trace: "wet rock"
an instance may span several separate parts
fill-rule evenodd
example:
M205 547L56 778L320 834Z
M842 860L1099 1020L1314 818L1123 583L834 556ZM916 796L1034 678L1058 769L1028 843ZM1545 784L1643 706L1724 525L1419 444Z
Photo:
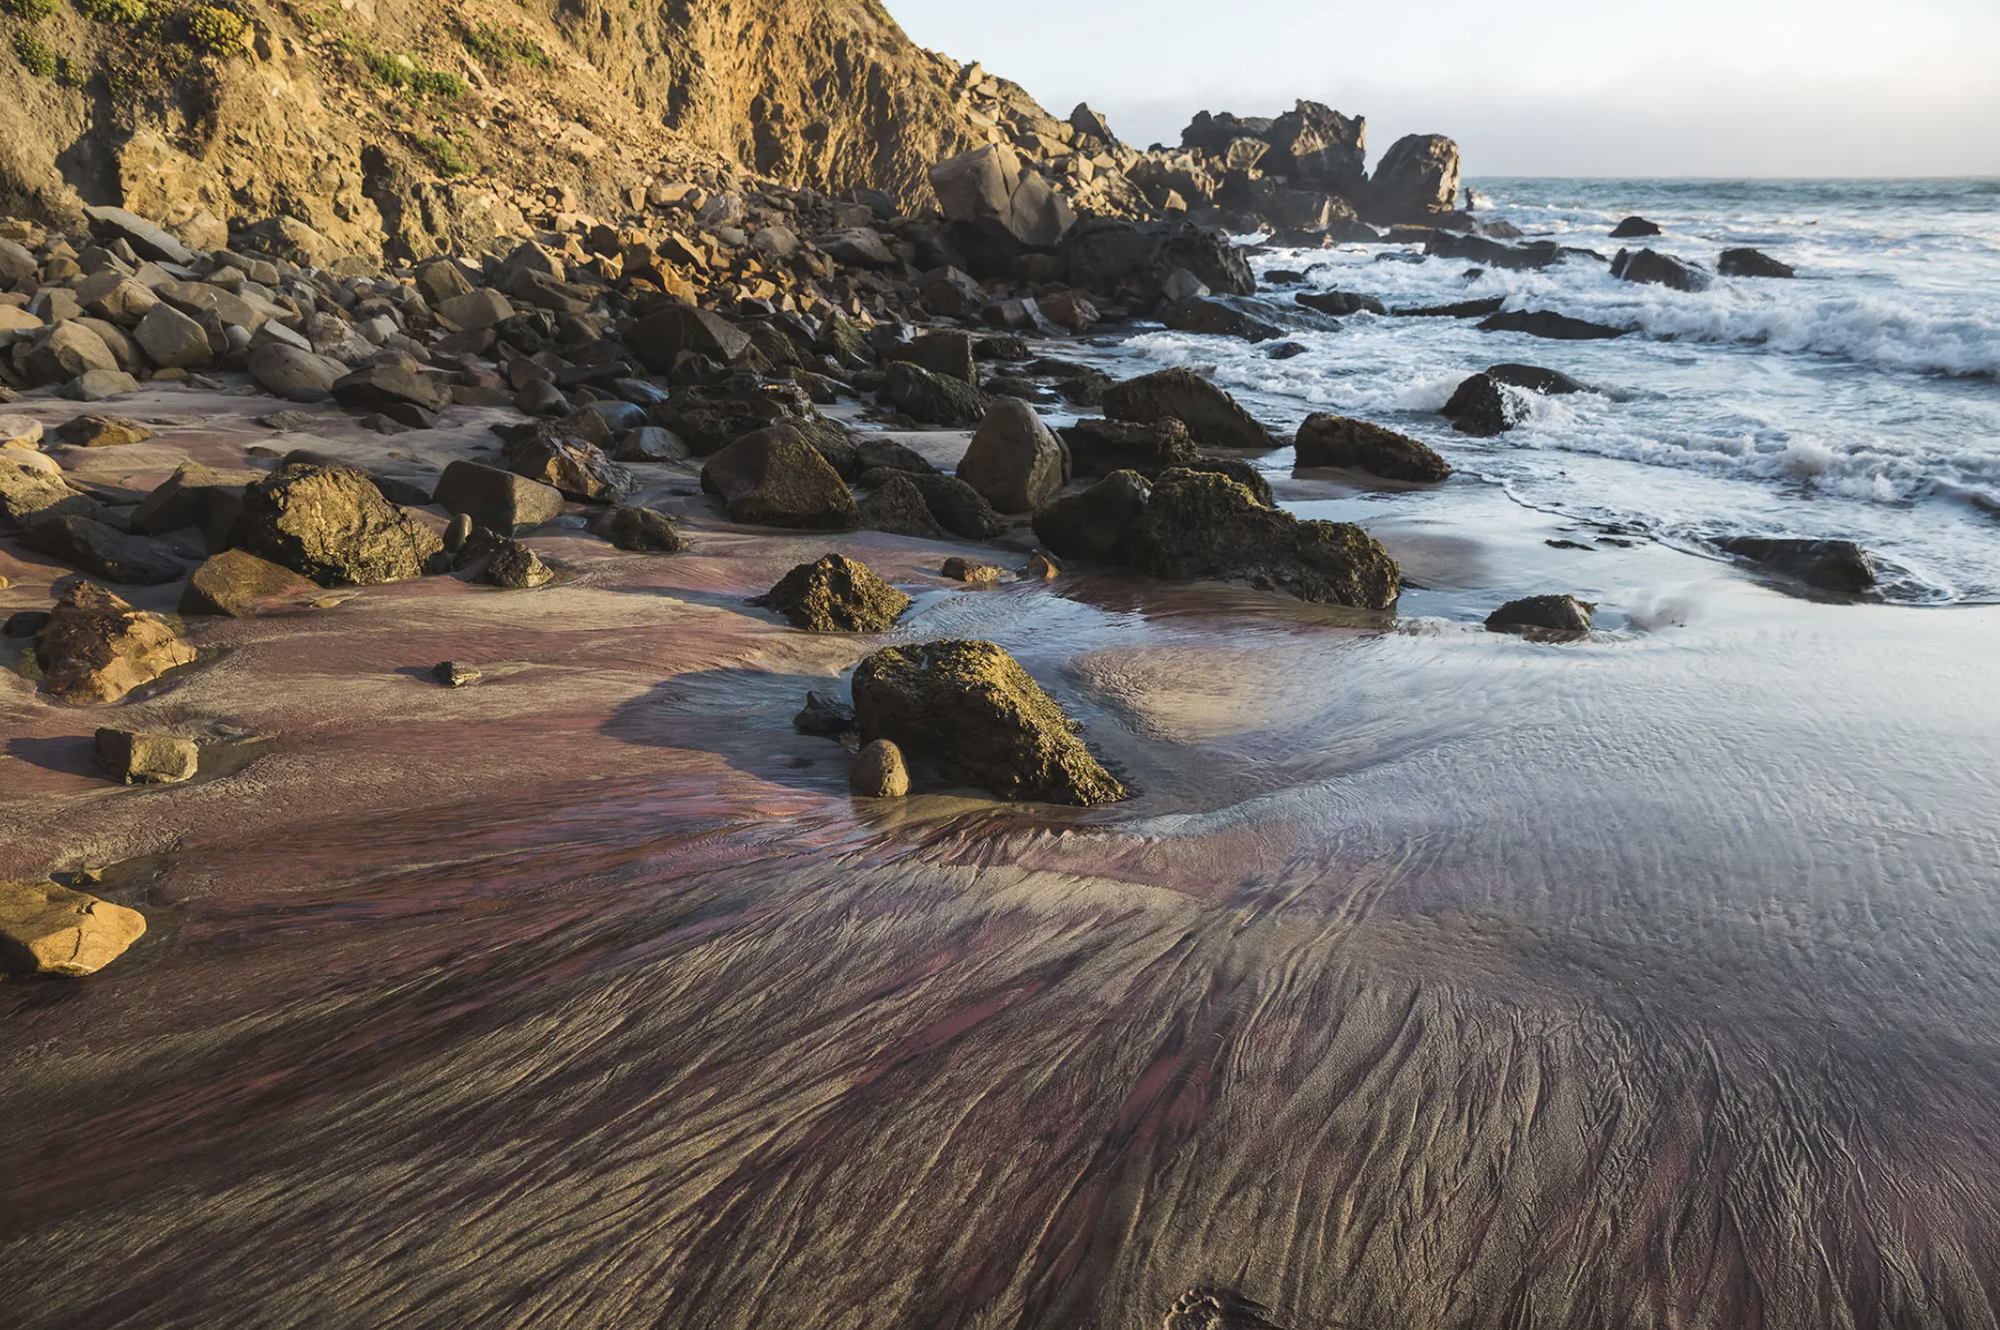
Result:
M130 535L98 521L75 515L37 516L23 525L18 537L21 546L62 560L84 572L105 581L130 585L159 585L179 580L186 570L167 545L148 537Z
M57 429L57 437L65 444L84 447L111 447L128 445L156 437L154 431L134 421L120 417L90 414L75 417Z
M1441 135L1410 135L1397 140L1380 159L1367 192L1369 217L1384 221L1420 221L1431 215L1451 211L1456 203L1460 174L1460 155L1456 143Z
M907 475L892 475L883 484L861 501L859 508L860 525L867 529L924 539L945 539L949 535L933 515L920 488Z
M431 670L431 677L438 683L449 688L460 688L480 680L483 676L480 670L461 662L448 660L435 664Z
M97 765L105 774L128 785L176 783L192 778L198 769L198 747L193 740L174 735L141 733L101 726L96 730L94 743Z
M996 536L1007 529L1007 524L984 498L968 484L952 475L897 473L918 489L935 520L947 531L963 539L982 540ZM864 474L860 481L865 486L886 484L890 478L877 472Z
M1621 249L1613 259L1611 269L1612 275L1628 282L1663 285L1680 291L1697 292L1708 289L1713 283L1713 277L1698 265L1648 249L1631 252Z
M1454 421L1454 429L1478 437L1491 437L1512 429L1515 423L1513 408L1498 382L1490 374L1482 373L1467 378L1459 384L1441 413Z
M283 567L241 549L230 549L212 556L198 568L183 591L178 607L180 614L248 618L276 610L300 608L310 604L320 593L316 584Z
M627 327L621 338L648 370L659 375L669 373L683 354L706 356L725 365L738 359L751 345L751 335L721 315L689 306L670 305Z
M145 919L139 912L48 882L0 881L0 970L15 976L77 977L92 974L118 957L146 931Z
M1203 446L1268 451L1278 446L1270 432L1222 390L1188 369L1174 367L1112 385L1103 395L1103 409L1110 418L1152 424L1170 417L1182 421L1195 442Z
M1064 483L1063 448L1032 407L1015 399L1000 399L990 407L957 469L957 475L987 499L999 513L1031 512L1052 497Z
M858 725L853 706L809 690L805 706L793 717L793 725L798 732L819 737L838 739L856 732Z
M897 470L918 474L932 474L937 470L932 464L908 446L891 439L864 436L857 439L855 447L857 473L877 469Z
M1254 343L1272 340L1282 335L1282 331L1274 324L1222 300L1203 296L1190 296L1162 304L1156 316L1170 329L1207 335L1232 337Z
M443 551L441 537L427 525L385 499L373 481L359 471L343 466L291 463L244 491L243 544L248 550L327 586L377 584L422 576L428 562Z
M379 413L400 424L414 428L432 428L447 403L429 378L418 372L393 363L376 363L362 366L334 382L330 389L333 400L350 411L361 413Z
M1624 336L1631 330L1612 327L1547 311L1511 311L1492 315L1478 325L1479 330L1491 332L1517 332L1543 338L1559 340L1584 340L1611 339Z
M1718 549L1796 579L1817 588L1847 594L1861 593L1875 586L1878 576L1872 553L1853 541L1735 536L1717 538L1712 542Z
M748 603L775 610L798 628L811 632L881 633L887 631L911 604L910 598L881 579L863 563L837 554L828 554L813 563L797 565L768 592Z
M974 426L980 422L988 406L986 395L961 379L938 374L907 362L895 362L888 367L878 398L920 423L958 427Z
M450 513L467 515L478 525L509 535L519 528L539 525L563 514L564 496L554 486L485 464L461 459L448 465L437 483L433 500Z
M1545 632L1559 634L1589 633L1594 605L1569 595L1541 595L1514 600L1504 605L1485 619L1485 628L1497 632Z
M516 394L514 401L515 408L530 417L553 418L567 417L573 409L571 402L552 381L544 379L530 379Z
M1582 383L1561 372L1530 365L1504 363L1488 367L1485 373L1496 382L1544 395L1562 395L1585 391Z
M862 740L890 739L909 754L935 761L950 779L989 789L1001 797L1080 805L1102 804L1125 798L1125 790L1090 753L1059 706L1006 651L989 642L948 640L882 649L860 662L852 686Z
M1303 521L1284 511L1262 506L1248 489L1222 476L1175 469L1157 480L1133 540L1133 566L1149 575L1172 580L1243 580L1261 589L1280 591L1304 600L1378 610L1391 607L1400 591L1399 568L1382 547L1357 525L1319 521Z
M501 542L489 560L480 579L490 585L507 589L534 589L545 586L554 580L554 574L534 551L520 541L509 539Z
M691 454L687 444L671 430L657 426L648 425L630 431L620 438L613 456L619 462L669 463L688 460Z
M1113 564L1131 562L1137 530L1152 490L1144 477L1134 470L1117 470L1080 493L1056 500L1035 514L1033 526L1037 539L1056 555Z
M1316 412L1299 427L1296 443L1297 467L1340 467L1357 469L1383 478L1421 483L1436 483L1449 477L1452 467L1438 454L1423 442L1365 421Z
M1046 581L1053 580L1061 575L1062 569L1061 565L1055 557L1043 551L1034 552L1020 571L1019 575L1023 580L1038 581Z
M1182 220L1158 222L1132 222L1098 218L1080 223L1064 247L1068 265L1067 276L1071 287L1104 296L1144 313L1188 290L1169 293L1169 283L1177 272L1183 272L1213 295L1254 295L1256 282L1243 256L1219 233Z
M1339 291L1298 292L1293 298L1299 305L1332 316L1347 316L1362 312L1384 315L1389 314L1386 306L1376 298L1356 293Z
M850 771L850 787L857 796L872 798L902 798L910 792L910 777L899 746L890 741L878 739L864 746L858 754Z
M1004 570L996 566L960 556L951 556L944 560L940 568L940 576L946 579L974 585L990 585L999 581L1005 576Z
M1482 318L1500 313L1506 297L1496 297L1437 306L1397 308L1391 312L1397 317Z
M1267 348L1264 353L1268 359L1276 361L1285 361L1308 353L1309 348L1302 344L1294 341L1287 341Z
M328 400L335 383L346 375L347 369L341 362L316 353L280 343L270 343L253 349L249 354L246 366L252 379L269 394L294 402L307 403Z
M1077 291L1061 291L1043 298L1038 302L1042 313L1053 323L1072 332L1083 332L1098 322L1102 316L1098 306Z
M1794 267L1749 248L1736 248L1723 251L1719 257L1718 268L1722 275L1734 277L1789 279L1797 277Z
M1147 476L1196 461L1198 454L1185 426L1178 418L1166 417L1147 424L1105 419L1084 419L1060 432L1071 455L1074 474L1081 477L1106 476L1119 470L1134 470Z
M840 474L790 425L780 425L743 436L711 457L702 470L702 489L721 498L731 521L751 525L827 530L849 529L858 524L859 512Z
M43 671L42 688L57 700L77 704L109 703L172 669L195 661L196 652L162 616L139 610L95 584L78 579L63 594L36 635L36 658Z
M1213 458L1199 457L1179 468L1198 473L1220 475L1247 489L1261 507L1275 507L1274 494L1270 483L1256 467L1246 460L1234 458ZM1148 476L1149 480L1158 478L1156 473Z
M1643 238L1663 234L1662 227L1642 217L1636 215L1627 217L1619 223L1609 232L1610 238L1617 239Z
M510 472L560 492L562 496L582 502L611 503L638 490L638 482L631 472L607 458L602 450L562 424L540 422L517 433L503 444L503 456Z
M626 551L676 553L686 550L689 543L675 529L667 515L651 508L629 505L620 505L610 509L593 523L593 529L615 547Z

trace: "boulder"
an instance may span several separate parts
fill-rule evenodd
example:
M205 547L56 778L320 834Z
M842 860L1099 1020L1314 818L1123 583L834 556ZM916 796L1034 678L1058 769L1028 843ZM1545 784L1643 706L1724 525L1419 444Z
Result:
M1504 605L1485 619L1485 628L1497 632L1540 632L1560 634L1580 634L1589 632L1594 605L1569 595L1541 595L1514 600Z
M1061 804L1090 805L1122 800L1126 792L1089 751L1060 707L1005 650L990 642L947 640L882 649L861 661L852 681L856 715L863 743L886 738L906 753L935 761L948 778L988 789L1006 799L1036 799Z
M193 573L177 605L180 614L248 618L279 610L300 609L310 604L321 594L317 585L288 569L240 549L229 549L210 557Z
M1339 467L1356 469L1387 479L1424 483L1440 482L1451 475L1451 467L1440 455L1420 441L1366 421L1317 412L1301 423L1296 440L1297 467Z
M667 515L651 508L627 505L620 505L607 510L593 525L593 529L616 548L633 552L657 551L667 553L677 553L688 549L688 541L676 531Z
M44 437L44 428L40 421L31 416L0 413L0 449L29 450L35 449Z
M484 583L507 589L534 589L545 586L554 580L554 574L534 551L520 541L509 539L501 542L490 558L480 577Z
M1736 248L1723 251L1719 257L1718 268L1723 276L1780 279L1796 278L1794 267L1749 248Z
M1201 296L1187 296L1164 304L1157 310L1157 317L1170 329L1207 335L1234 337L1254 343L1277 339L1283 332L1274 324L1222 300Z
M141 733L101 726L95 731L94 748L98 766L105 774L126 784L162 784L175 783L192 778L198 770L198 747L193 740L175 735Z
M751 525L824 530L851 529L860 519L856 504L837 471L790 425L778 425L743 436L711 457L702 470L702 489L721 498L731 521Z
M1485 374L1496 382L1544 395L1563 395L1584 391L1584 384L1563 373L1537 366L1509 363L1488 366Z
M667 305L628 327L620 337L647 369L657 374L669 373L683 352L706 356L725 365L738 359L752 344L748 333L717 313L681 305Z
M131 513L129 523L133 531L148 535L158 535L188 527L199 527L210 552L229 547L240 519L245 488L264 479L265 472L249 470L220 470L191 462L182 464L171 477L153 490Z
M1185 425L1178 418L1166 417L1148 424L1104 419L1083 419L1059 432L1072 458L1073 474L1080 477L1101 477L1127 468L1149 477L1173 467L1188 465L1199 457Z
M156 437L155 432L135 421L115 416L87 414L75 417L58 428L57 437L65 444L89 448L124 446L144 441Z
M864 564L837 554L828 554L813 563L796 565L769 591L748 603L777 611L797 628L816 633L879 633L887 631L912 603L909 597L888 584Z
M330 390L333 400L350 411L381 414L398 423L415 428L432 428L447 402L429 378L416 371L394 363L365 364L335 381Z
M1712 283L1713 277L1698 265L1648 249L1630 252L1621 248L1613 260L1610 268L1613 275L1629 282L1664 285L1673 289L1689 292L1705 291Z
M955 555L945 558L940 567L940 576L946 579L971 585L990 586L1000 581L1006 575L1003 569L993 565Z
M55 469L53 461L43 454L19 450L0 451L0 515L21 525L38 518L72 515L103 521L108 515L105 508L93 498L72 490Z
M861 436L856 440L855 451L857 472L883 468L920 474L934 473L937 469L918 453L898 441L877 436Z
M512 473L557 491L563 496L581 502L610 503L628 496L639 488L637 480L628 469L609 460L600 448L572 432L567 424L543 422L523 428L503 444L503 457ZM546 497L537 501L546 506Z
M1366 195L1371 218L1389 222L1420 221L1434 214L1452 211L1457 200L1460 172L1460 153L1453 140L1439 135L1412 135L1399 139L1380 159Z
M872 270L892 267L898 264L898 258L889 248L881 233L870 227L853 227L822 233L814 238L815 245L838 264Z
M84 213L92 235L107 244L122 240L142 259L185 265L193 264L197 255L178 239L159 226L132 212L116 207L85 207Z
M1176 271L1185 271L1215 294L1248 296L1256 292L1255 280L1242 254L1220 233L1185 221L1135 222L1095 218L1078 225L1063 246L1069 286L1109 298L1145 314L1165 300L1165 286Z
M1609 232L1610 238L1617 239L1643 238L1663 234L1662 228L1641 216L1627 216Z
M897 362L889 365L877 397L919 423L959 427L976 425L984 416L988 403L986 395L962 380L935 373L908 362Z
M1202 446L1268 451L1278 446L1270 432L1222 390L1187 368L1177 367L1158 371L1113 385L1103 393L1103 407L1108 418L1151 424L1169 418L1182 420L1194 442Z
M92 974L118 957L145 932L146 922L139 912L48 882L0 881L0 970L15 976L77 977Z
M1294 298L1297 304L1324 314L1339 317L1364 312L1387 316L1388 310L1380 300L1363 294L1339 291L1314 291L1297 293Z
M896 473L918 489L935 520L948 532L964 539L975 540L988 539L1006 530L1008 525L982 495L958 477L938 474ZM890 477L881 472L863 473L860 482L864 487L885 484Z
M23 547L63 560L84 572L108 582L132 585L159 585L179 580L186 569L166 544L147 537L131 535L91 518L73 515L36 516L23 525L17 539Z
M885 739L878 739L864 746L857 755L849 775L850 787L857 796L872 798L902 798L910 792L910 777L900 749L895 743Z
M1715 548L1821 589L1854 595L1874 587L1878 576L1873 556L1866 548L1852 541L1731 536L1714 539Z
M438 318L447 328L460 331L482 329L491 327L515 316L516 310L503 293L490 289L474 289L451 297L435 307Z
M163 368L192 368L207 365L214 355L207 332L201 323L163 301L151 308L133 329L133 337L154 364Z
M1258 504L1264 507L1275 507L1275 497L1270 483L1256 467L1246 460L1235 458L1215 458L1199 457L1179 468L1197 473L1220 475L1249 490ZM1154 474L1148 480L1157 478Z
M1498 381L1488 373L1481 373L1469 377L1460 383L1440 413L1454 421L1454 428L1460 432L1480 437L1491 437L1511 429L1516 422L1513 407Z
M563 494L554 486L478 462L460 459L447 466L435 488L434 501L451 514L468 514L476 524L508 536L521 527L535 526L561 515L564 504Z
M369 585L418 577L442 550L442 539L431 527L385 499L375 483L361 472L345 466L291 463L244 491L243 544L248 550L303 575L324 586Z
M686 461L691 454L686 442L669 429L649 425L632 430L619 438L613 457L621 462L664 463Z
M65 395L75 400L87 402L103 401L139 392L141 385L131 374L119 369L91 369L77 376L67 387Z
M1045 503L1061 488L1065 480L1063 447L1028 403L1006 397L992 403L955 473L1003 513L1031 512Z
M856 732L857 724L853 706L809 690L804 707L793 718L793 726L799 733L828 738L840 739Z
M1008 144L995 143L948 158L931 168L929 179L946 219L1028 247L1045 248L1056 246L1076 222L1073 209L1035 170L1024 170L1018 156Z
M1559 340L1583 340L1612 339L1624 336L1631 330L1612 327L1547 311L1503 311L1485 319L1478 326L1479 330L1491 332L1517 332L1543 338Z
M250 350L246 366L251 377L265 392L289 401L304 403L324 401L330 397L334 384L348 373L346 366L337 360L280 342L268 342Z
M1155 484L1133 539L1133 565L1146 574L1172 580L1243 580L1261 589L1280 591L1304 600L1375 610L1389 609L1400 592L1400 573L1394 560L1364 530L1351 524L1301 520L1281 510L1262 506L1248 489L1223 476L1178 470L1166 472Z
M908 475L892 475L878 488L861 501L859 508L859 524L867 529L923 539L945 539L949 535L933 515L919 486Z
M119 372L116 358L99 335L75 319L57 324L36 338L26 356L17 362L32 384L41 385L66 383L90 371Z
M1413 307L1401 307L1393 310L1392 314L1399 317L1482 318L1500 313L1505 302L1505 297L1496 296L1472 301L1460 302L1439 306Z
M949 376L977 387L979 382L971 336L963 331L949 330L923 334L910 342L892 347L882 354L885 361L910 363L936 374Z
M79 579L63 593L36 634L35 653L43 672L42 688L57 700L75 704L109 703L174 668L194 662L197 652L159 615L139 610L95 584Z
M1131 561L1136 531L1151 492L1147 480L1134 470L1118 470L1080 493L1061 498L1037 511L1032 525L1039 543L1060 557L1079 558L1120 565Z

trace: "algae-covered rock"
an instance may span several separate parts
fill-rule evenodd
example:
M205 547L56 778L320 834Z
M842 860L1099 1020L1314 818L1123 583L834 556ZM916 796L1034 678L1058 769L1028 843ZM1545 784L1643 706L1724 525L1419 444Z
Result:
M1536 631L1560 634L1578 634L1590 632L1593 605L1566 594L1532 596L1511 601L1492 613L1484 622L1488 630L1498 632L1525 632Z
M989 641L945 640L883 649L864 659L856 669L852 688L862 740L890 739L907 753L932 760L952 779L989 789L1001 797L1083 805L1112 802L1126 797L1125 789L1091 754L1060 707L1006 651Z
M1400 591L1399 567L1378 542L1354 524L1301 520L1281 510L1261 506L1249 489L1221 475L1175 469L1161 475L1133 535L1133 564L1143 573L1172 580L1241 579L1261 589L1281 591L1304 600L1378 610L1392 606Z
M866 745L857 755L850 772L850 786L854 793L863 797L900 798L909 794L910 778L900 748L891 741L879 739Z
M1318 412L1308 417L1299 428L1296 441L1297 467L1349 467L1388 479L1428 483L1448 479L1452 468L1438 453L1420 441L1366 421Z
M370 585L422 576L427 562L443 550L438 532L387 500L369 477L349 467L294 462L245 490L242 522L245 548L326 586Z
M749 603L774 609L797 627L812 632L847 632L878 633L888 630L911 604L910 598L881 579L863 563L837 554L827 554L815 562L796 566L768 592Z

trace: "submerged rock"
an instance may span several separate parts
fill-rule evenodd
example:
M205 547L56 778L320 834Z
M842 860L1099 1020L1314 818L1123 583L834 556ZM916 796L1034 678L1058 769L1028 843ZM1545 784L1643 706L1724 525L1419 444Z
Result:
M1454 421L1454 428L1460 432L1483 437L1490 437L1511 429L1516 424L1512 407L1500 385L1490 374L1482 373L1469 377L1460 383L1440 413Z
M1023 513L1038 509L1064 485L1064 449L1031 406L1015 399L1001 399L992 404L957 468L957 475L987 499L999 513Z
M0 970L19 976L81 977L95 972L118 957L147 930L141 913L50 882L0 881Z
M1878 576L1873 556L1866 548L1852 541L1790 538L1722 537L1712 542L1718 549L1825 590L1853 594L1875 587Z
M838 739L856 731L858 724L854 708L848 704L809 690L805 706L793 718L794 728L800 733L821 737Z
M1649 220L1635 215L1627 217L1609 232L1610 238L1617 239L1643 238L1663 234L1662 228Z
M753 605L774 609L797 627L810 632L880 633L888 630L911 604L910 598L881 579L863 563L838 554L828 554L813 563L797 565L768 592L748 602Z
M902 798L910 792L910 777L900 749L895 743L885 739L878 739L865 745L857 755L850 772L850 787L858 796L878 798Z
M945 640L883 649L864 659L855 671L853 687L856 713L863 741L890 739L910 754L934 760L949 778L985 788L1002 797L1091 806L1123 799L1127 793L1089 751L1060 707L1005 650L987 641Z
M1582 383L1561 372L1530 365L1504 363L1488 367L1485 373L1496 382L1545 395L1562 395L1585 391Z
M1587 633L1591 627L1591 616L1595 606L1569 595L1541 595L1514 600L1495 611L1483 622L1490 632L1522 632L1537 631L1564 634Z
M1102 394L1105 414L1114 419L1150 424L1170 418L1181 421L1194 441L1204 446L1269 451L1278 445L1270 432L1221 389L1187 369L1178 367L1158 371L1113 385Z
M1719 257L1718 268L1722 275L1736 277L1790 279L1797 277L1793 267L1751 248L1736 248L1723 251Z
M743 524L818 530L850 529L858 524L859 511L844 481L824 457L790 426L781 425L747 434L709 458L701 474L702 489L721 498L731 521Z
M244 546L251 551L326 586L376 584L421 577L429 561L443 551L439 534L403 509L388 502L368 476L345 466L293 463L245 490L243 517Z
M198 747L192 739L172 735L140 733L102 726L95 733L94 744L97 764L104 773L127 784L158 784L175 783L192 778L198 770Z
M1360 312L1387 315L1388 309L1379 299L1362 294L1339 291L1314 291L1297 293L1294 298L1298 305L1332 316L1347 316Z
M1582 340L1611 339L1624 336L1631 330L1612 327L1547 311L1504 311L1487 318L1478 325L1479 330L1491 332L1518 332L1542 338L1561 340Z
M1425 483L1439 482L1451 476L1451 467L1438 453L1418 440L1365 421L1318 412L1301 423L1296 440L1297 467L1341 467L1358 469L1383 478Z
M36 635L36 658L43 671L43 689L58 700L79 705L114 702L131 690L197 658L195 651L164 617L138 609L93 583L77 581L63 594Z
M1165 473L1156 483L1134 537L1134 566L1149 575L1172 580L1241 579L1261 589L1281 591L1304 600L1378 610L1392 606L1401 589L1398 565L1374 539L1354 524L1301 520L1284 511L1261 506L1249 489L1219 475L1176 470Z

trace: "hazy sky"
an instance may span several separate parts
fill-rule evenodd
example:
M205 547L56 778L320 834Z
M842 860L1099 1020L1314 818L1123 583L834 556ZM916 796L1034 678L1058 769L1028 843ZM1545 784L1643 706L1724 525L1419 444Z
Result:
M914 41L1018 81L1060 118L1082 99L1106 114L1115 132L1137 146L1178 142L1179 130L1197 108L1272 116L1304 96L1368 118L1371 160L1404 132L1445 132L1462 145L1468 175L2000 175L2000 0L1681 0L1672 6L1621 6L1596 0L1520 0L1505 6L1461 0L1333 5L1302 0L1013 0L994 6L959 0L886 0Z

